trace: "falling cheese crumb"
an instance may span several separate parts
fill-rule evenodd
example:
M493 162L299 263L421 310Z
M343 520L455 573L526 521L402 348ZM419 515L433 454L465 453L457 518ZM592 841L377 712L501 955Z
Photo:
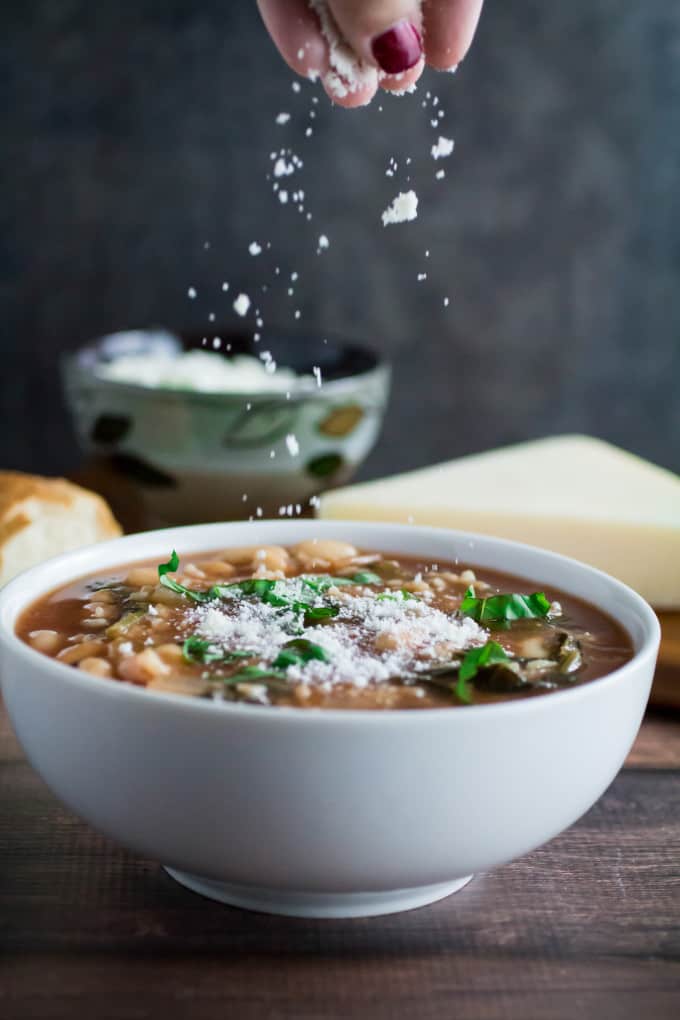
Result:
M454 140L439 136L438 142L431 147L431 154L434 160L447 157L452 154L454 147Z
M233 303L234 311L240 316L245 316L250 308L251 302L249 297L244 293L240 293Z
M292 162L288 163L282 156L276 160L273 170L274 176L277 178L290 175L295 172L295 166Z
M193 300L197 297L197 292L195 288L193 287L189 287L187 293L188 297Z
M329 239L325 234L321 234L318 240L318 247L321 251L329 248Z
M284 125L289 122L291 117L290 113L282 112L277 115L276 120L277 125Z
M382 220L383 226L414 220L417 216L418 200L417 196L413 190L406 192L401 192L397 196L382 214Z
M251 242L248 249L251 256L257 256L261 254L262 250L261 246L256 242Z
M293 458L299 455L300 449L299 442L294 434L288 434L285 440L288 451Z

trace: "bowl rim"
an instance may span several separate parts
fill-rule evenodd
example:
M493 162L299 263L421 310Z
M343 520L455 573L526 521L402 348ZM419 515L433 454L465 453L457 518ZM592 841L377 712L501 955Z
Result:
M597 692L616 684L628 673L656 659L661 635L659 620L647 602L629 586L601 570L567 556L524 543L461 530L414 525L348 520L320 520L313 518L286 521L275 518L250 522L241 521L179 526L131 534L76 549L51 558L17 575L0 592L0 650L35 668L39 663L56 680L89 694L117 700L140 699L164 709L228 719L250 719L273 725L331 725L345 719L347 725L415 726L417 721L447 725L464 725L463 719L496 718L509 714L556 710L565 698L586 700ZM289 706L268 706L223 702L163 692L86 674L32 648L16 635L16 620L27 607L52 590L97 570L96 561L121 547L118 564L133 563L144 558L139 554L126 556L124 550L146 541L158 541L167 534L169 547L182 547L176 536L189 532L216 536L216 540L189 541L185 554L204 552L223 544L217 537L224 529L252 527L254 531L262 527L292 532L292 542L296 532L310 527L334 532L334 537L342 537L343 529L359 527L374 532L380 550L379 535L386 531L405 536L417 534L448 542L492 544L511 551L538 554L559 565L568 565L607 582L632 608L643 630L642 642L629 661L603 676L569 689L549 692L549 696L458 707L456 711L439 708L386 710L374 709L314 709ZM56 584L40 580L62 566L64 579ZM0 691L4 685L0 673Z

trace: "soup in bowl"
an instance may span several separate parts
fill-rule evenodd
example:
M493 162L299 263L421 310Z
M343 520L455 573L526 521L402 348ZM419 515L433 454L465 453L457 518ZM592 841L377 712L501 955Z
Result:
M189 527L132 536L59 557L12 582L0 596L0 639L3 691L15 730L35 768L68 806L108 835L158 860L186 886L228 903L290 915L349 916L385 913L431 902L462 887L473 873L506 862L556 835L589 808L613 779L634 740L648 696L659 639L657 619L642 599L618 581L573 560L519 544L452 531L392 525L304 521L266 521Z

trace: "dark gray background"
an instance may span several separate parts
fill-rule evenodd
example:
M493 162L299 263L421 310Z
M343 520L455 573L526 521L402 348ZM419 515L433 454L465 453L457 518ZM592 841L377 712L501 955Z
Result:
M680 469L680 5L663 0L489 1L475 46L456 76L428 74L419 96L382 101L383 110L335 111L322 96L313 139L303 138L313 87L293 95L290 75L269 43L251 0L142 0L130 5L104 0L3 1L0 17L0 82L3 116L0 191L0 319L2 335L0 465L38 471L69 471L79 460L59 393L58 353L109 330L153 323L202 326L211 310L223 324L235 321L219 281L252 292L270 280L273 264L301 273L294 305L279 287L261 298L268 322L292 323L292 307L302 308L301 327L366 339L394 360L395 392L382 441L363 472L374 475L533 436L575 429L608 438L676 470ZM265 179L271 149L286 141L306 160L301 183L315 217L311 226L276 202ZM422 202L418 222L382 231L378 215L405 180L383 174L390 155L412 158L412 182ZM445 182L435 182L428 152L434 133L421 103L425 88L437 92L447 113L442 132L457 140ZM246 249L251 239L271 240L273 255L253 261ZM323 258L315 255L315 239L323 230L333 243ZM273 124L281 109L294 114L288 129ZM194 303L186 298L192 284L200 294Z

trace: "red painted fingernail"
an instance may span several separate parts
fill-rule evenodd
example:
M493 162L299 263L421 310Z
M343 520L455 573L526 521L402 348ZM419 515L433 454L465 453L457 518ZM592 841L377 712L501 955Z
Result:
M382 70L390 74L398 74L414 66L420 59L423 53L422 40L420 34L414 25L404 18L386 31L372 40L372 54Z

